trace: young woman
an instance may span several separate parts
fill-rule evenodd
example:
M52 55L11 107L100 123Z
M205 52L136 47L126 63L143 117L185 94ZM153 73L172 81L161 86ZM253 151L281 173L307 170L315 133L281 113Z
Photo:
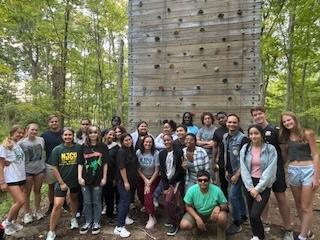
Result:
M81 145L74 143L74 130L66 126L62 131L62 135L63 143L55 147L52 152L50 164L52 164L53 168L53 174L57 181L54 186L54 205L51 214L50 218L49 231L47 235L47 240L54 240L56 237L55 229L61 214L61 208L65 200L65 197L68 191L70 192L70 197L72 216L70 224L70 228L74 229L78 228L78 223L76 218L76 214L78 206L78 194L79 190L78 177L78 165L79 159L81 155Z
M185 139L186 146L183 150L183 156L184 158L182 162L182 166L186 171L186 175L185 182L186 190L193 185L197 183L197 172L200 170L205 170L209 172L210 170L210 164L208 156L206 152L203 148L196 146L196 138L195 134L191 133L188 133Z
M133 142L133 146L135 151L141 148L141 144L144 137L148 135L148 123L145 121L140 121L137 125L137 130L131 134Z
M213 125L214 121L214 117L212 113L208 112L204 112L201 116L201 121L203 125L204 126L198 130L196 137L197 135L197 145L203 148L207 151L209 157L211 160L212 155L212 151L214 144L213 138L215 130L218 128Z
M192 113L188 112L185 112L183 115L182 124L186 126L187 126L187 131L188 133L192 133L196 135L199 129L196 125L193 124L193 117Z
M320 175L319 170L319 155L317 149L315 132L310 129L303 129L294 113L289 112L281 113L280 129L280 133L279 137L282 144L282 148L285 160L286 158L289 162L288 171L288 178L291 190L295 201L296 207L301 223L300 235L296 239L304 240L307 239L311 239L315 238L311 230L313 218L313 212L312 205L315 193L319 186L319 179Z
M248 129L248 133L250 142L243 146L240 152L240 161L241 177L247 191L245 192L253 237L251 240L264 240L265 238L264 227L261 218L262 213L269 199L272 185L276 179L277 165L277 152L274 146L264 142L263 138L264 134L262 127L259 125L251 125Z
M173 148L176 150L180 149L181 150L186 147L185 140L187 133L187 127L184 125L181 124L177 126L176 130L176 134L178 138L173 142Z
M118 116L113 116L111 120L112 129L113 128L117 126L120 126L121 124L121 118Z
M117 187L120 197L118 206L117 225L113 233L117 235L124 238L130 236L130 232L126 230L125 225L132 224L133 220L127 217L129 211L129 207L134 193L136 188L138 171L137 172L138 164L136 155L133 149L133 143L132 138L130 134L126 133L121 136L121 147L117 154L117 164L118 168L117 181Z
M126 129L122 126L117 126L113 128L113 129L115 133L115 142L118 143L119 147L121 147L121 142L120 144L122 134L126 134L127 133Z
M25 198L23 191L23 186L26 182L25 161L25 156L23 151L17 143L23 137L24 133L24 129L18 125L14 125L11 129L8 137L4 139L4 140L0 146L0 186L2 191L8 191L13 199L13 204L10 209L6 219L2 224L5 229L5 235L12 235L21 230L23 226L16 222L19 212L19 211L24 204Z
M160 151L161 150L165 148L163 137L165 134L169 134L172 135L173 139L174 140L178 138L175 132L176 130L176 123L172 120L164 120L163 123L163 129L162 133L159 134L155 139L155 145L156 149Z
M100 233L101 226L100 226L102 206L101 200L102 188L106 183L107 179L107 170L108 150L106 146L102 141L101 133L100 129L96 126L89 126L85 142L82 146L82 152L78 166L78 181L81 187L83 198L85 219L85 223L80 230L80 234L86 234L91 228L92 234L96 234Z
M173 150L173 139L171 134L165 134L163 137L164 143L166 148L159 153L160 168L161 174L161 184L162 182L165 198L165 208L169 221L167 235L169 236L173 236L177 233L180 220L184 209L183 206L181 197L184 191L184 171L181 165L182 161L183 154L182 150Z
M86 133L88 128L91 124L91 123L90 119L86 118L82 118L80 122L80 129L76 132L75 141L77 143L81 145L85 142L87 134L86 136Z
M153 203L153 195L155 190L158 185L160 180L159 175L159 152L155 148L154 139L150 136L146 136L142 141L141 148L136 151L137 156L139 165L138 170L138 174L139 174L137 190L138 196L143 206L144 210L148 213L149 217L148 221L145 227L147 229L152 229L156 223L155 212L155 207Z
M25 156L26 181L25 188L25 201L24 210L25 212L23 220L25 224L33 222L33 216L36 220L40 220L44 215L40 211L41 193L41 189L43 181L45 177L45 160L44 139L37 136L38 132L38 125L35 123L30 123L26 129L26 137L19 142L19 146L23 149ZM34 216L30 211L30 195L33 187L35 209Z
M112 223L114 218L115 210L117 209L116 205L118 204L119 199L119 195L117 191L116 182L116 178L117 166L116 159L117 153L120 147L119 146L115 141L115 133L113 129L108 129L105 131L104 142L108 148L108 155L109 157L107 175L107 182L103 189L103 197L106 205L104 210L103 208L103 210L109 219L109 222ZM115 199L116 197L116 201L115 203Z

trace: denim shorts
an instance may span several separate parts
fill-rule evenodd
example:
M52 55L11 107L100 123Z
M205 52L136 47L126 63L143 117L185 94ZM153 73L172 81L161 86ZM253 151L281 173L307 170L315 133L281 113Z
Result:
M288 168L288 178L289 184L296 187L307 186L312 186L314 171L314 167L313 165L303 166L295 166L289 165Z

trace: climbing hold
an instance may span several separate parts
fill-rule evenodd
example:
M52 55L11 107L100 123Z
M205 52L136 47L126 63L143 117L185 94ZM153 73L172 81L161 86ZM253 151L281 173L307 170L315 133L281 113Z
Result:
M155 39L156 42L159 42L160 41L160 37L156 36Z
M158 19L161 19L161 16L159 14Z
M225 77L222 81L223 83L227 83L228 81L227 77L226 79Z
M157 52L160 53L162 52L161 49L157 49Z
M218 16L218 18L222 19L224 17L224 13L219 13Z
M200 30L200 32L204 32L205 30L205 28L201 27Z
M137 102L136 105L137 106L141 106L141 102Z
M169 68L172 69L174 68L174 64L170 64Z
M167 56L171 56L171 53L167 53Z
M214 67L214 71L217 72L219 72L219 67L215 66L217 67Z
M201 89L199 84L198 86L197 84L196 89L199 90Z
M200 46L199 51L203 51L204 49L205 48L201 47Z
M183 22L183 19L181 18L180 17L179 22Z
M159 86L159 91L163 91L162 92L164 91L164 86Z
M229 43L227 46L227 50L230 50L231 46Z
M170 7L169 9L168 7L167 10L170 14L171 11Z
M142 1L139 2L139 7L142 7L143 5Z
M232 97L230 95L228 98L228 101L232 101Z
M157 102L156 105L158 108L160 106L160 102Z
M236 91L238 91L243 87L241 85L236 85Z
M190 104L193 106L191 107L196 107L196 104L194 103Z
M238 15L241 16L243 12L242 11L240 8L237 12Z
M204 12L201 8L198 12L199 16L200 15L204 14Z
M174 33L174 35L178 35L179 34L179 30L175 30Z
M160 65L159 64L155 64L154 67L156 69L160 68Z
M146 34L146 37L150 37L150 35L148 34Z
M236 61L233 62L234 65L238 65L238 62Z
M176 89L175 85L172 89L174 92Z
M182 54L185 56L188 54L185 52Z
M222 41L225 42L226 40L225 36L224 38L223 36Z
M180 97L179 100L182 101L183 99L183 97Z
M201 65L205 68L208 66L206 65L208 64L204 63Z
M215 48L215 53L213 54L218 55L220 51L221 50L217 48L216 50Z

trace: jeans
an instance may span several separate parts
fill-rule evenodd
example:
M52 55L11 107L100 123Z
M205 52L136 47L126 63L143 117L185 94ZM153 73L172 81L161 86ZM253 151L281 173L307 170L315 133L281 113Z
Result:
M140 176L138 179L137 191L139 199L144 207L145 207L147 213L150 215L154 216L155 214L155 208L153 202L154 192L159 183L160 179L160 177L157 177L152 183L150 187L150 191L148 194L144 194L144 189L145 185L144 181Z
M242 189L242 182L240 177L236 184L231 184L229 195L229 199L232 207L232 214L233 222L235 222L235 223L240 221L241 216L246 216L246 208L243 194Z
M115 186L114 187L113 182L107 182L107 183L103 188L103 198L107 208L106 215L110 218L112 218L113 217L114 203L118 204L119 200L119 195L117 190L117 186Z
M246 191L246 195L248 210L249 211L250 223L253 235L259 237L259 239L263 240L265 237L263 224L261 219L261 215L269 199L271 190L270 188L266 188L260 195L262 199L259 203L252 197L248 191ZM251 178L255 187L259 182L259 179L255 178Z
M82 186L83 204L86 223L100 223L101 217L102 205L101 198L102 188L99 186Z
M129 207L131 202L132 196L132 191L126 191L124 184L122 181L118 181L117 183L117 187L119 195L120 196L118 206L117 223L117 227L121 227L125 226L125 219L129 212Z

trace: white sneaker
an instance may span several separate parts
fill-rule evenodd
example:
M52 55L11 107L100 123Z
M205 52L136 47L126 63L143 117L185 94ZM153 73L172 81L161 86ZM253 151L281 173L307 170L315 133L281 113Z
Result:
M127 216L125 220L125 225L130 225L134 223L134 220L130 218Z
M159 207L159 203L157 199L155 198L153 198L153 203L155 208L158 208Z
M128 231L127 231L125 227L116 227L114 231L114 234L118 235L123 238L126 238L130 236L132 234Z
M284 234L283 240L294 240L293 231L288 231L286 230Z
M46 240L53 240L57 237L56 236L55 232L51 231L49 231L47 235L47 236Z
M37 221L42 219L43 217L44 219L44 214L43 214L40 212L35 212L33 216Z
M24 224L28 224L32 222L33 220L33 218L31 214L29 213L25 213L23 219Z
M79 227L78 223L76 218L72 218L70 221L70 229L78 229Z
M144 206L140 209L140 212L146 212L146 210Z
M101 212L102 215L105 215L107 211L107 208L105 204Z
M259 237L255 236L254 236L250 239L253 240L260 240Z
M155 217L149 216L149 219L145 227L147 229L151 229L155 226L156 222L157 222Z
M16 232L16 230L12 222L10 222L6 220L2 222L2 224L5 229L5 235L9 235L7 236L14 235Z
M14 227L16 231L21 231L23 228L24 227L20 224L14 221L12 221L13 227Z

